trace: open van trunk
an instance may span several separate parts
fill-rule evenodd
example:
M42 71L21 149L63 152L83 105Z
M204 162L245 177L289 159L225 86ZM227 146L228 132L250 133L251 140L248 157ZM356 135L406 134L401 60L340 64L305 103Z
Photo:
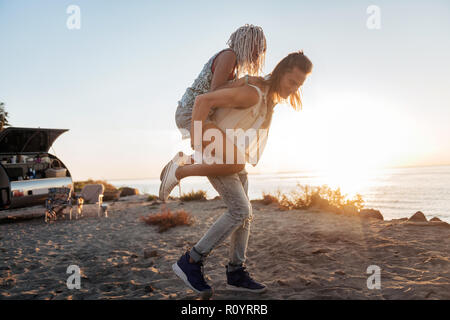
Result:
M54 187L72 187L73 183L70 173L62 161L48 152L53 143L60 135L69 129L27 128L13 127L9 127L0 132L0 209L4 209L38 204L43 203L47 197L49 188Z

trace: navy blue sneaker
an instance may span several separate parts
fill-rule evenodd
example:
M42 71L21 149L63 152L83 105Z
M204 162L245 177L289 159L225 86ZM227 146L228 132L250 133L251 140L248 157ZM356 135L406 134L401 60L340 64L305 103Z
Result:
M172 268L176 275L188 286L193 290L198 293L205 294L212 294L212 288L208 285L204 279L203 272L203 265L201 262L195 263L190 263L189 260L190 259L189 252L186 252L177 262L172 265Z
M247 271L246 271L244 266L242 266L238 269L229 273L228 268L228 264L226 267L227 284L226 288L235 291L243 291L261 293L266 291L266 287L264 285L257 282L252 279Z

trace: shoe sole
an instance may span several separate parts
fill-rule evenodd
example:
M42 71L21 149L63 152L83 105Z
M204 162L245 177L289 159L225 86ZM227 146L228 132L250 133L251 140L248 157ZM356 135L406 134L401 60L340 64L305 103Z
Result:
M211 297L213 292L212 288L211 290L200 291L192 286L188 280L186 275L178 265L179 264L175 263L172 266L172 268L175 274L190 288L195 292L201 294L202 294L203 298L207 298Z
M167 182L167 175L170 170L171 166L173 165L172 161L167 164L169 165L166 165L167 168L164 173L161 183L159 191L159 197L161 201L166 202L167 199L164 199L163 194L162 196L162 191L164 190L166 182Z
M161 182L163 178L165 173L166 172L168 167L170 163L171 162L169 162L163 169L160 175L160 180ZM183 152L179 152L171 161L174 162L172 161L177 161L179 158L184 156L184 153Z
M160 175L160 181L162 181L166 171L167 171L168 165L169 167L170 162L167 164L166 164L162 171Z
M238 287L227 284L225 288L232 291L247 292L262 293L266 291L267 289L267 287L265 287L261 289L251 289L240 287Z

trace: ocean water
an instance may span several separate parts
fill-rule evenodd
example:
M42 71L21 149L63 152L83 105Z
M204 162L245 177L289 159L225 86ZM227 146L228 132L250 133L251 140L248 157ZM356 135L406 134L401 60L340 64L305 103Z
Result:
M249 174L249 198L254 199L262 199L262 193L289 192L296 188L297 184L316 186L327 185L333 189L340 188L342 193L351 198L357 193L363 196L365 207L380 210L386 220L397 218L409 217L417 211L422 211L428 219L435 217L450 223L450 166L431 166L427 167L418 167L381 169L363 173L353 172L342 172L336 175L323 172L299 172L275 174ZM142 180L111 180L110 183L117 187L128 186L139 189L141 193L158 194L160 179L144 179ZM205 177L190 177L181 181L182 193L201 189L207 191L208 198L213 198L218 194ZM171 194L178 197L179 192L177 187Z

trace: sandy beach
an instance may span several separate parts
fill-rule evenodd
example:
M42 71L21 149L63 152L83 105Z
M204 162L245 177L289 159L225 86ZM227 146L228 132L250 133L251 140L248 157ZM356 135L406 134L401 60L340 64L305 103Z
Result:
M253 201L254 218L249 242L247 266L252 276L267 285L268 289L264 294L236 293L226 290L225 266L227 261L229 243L228 239L213 251L205 263L206 278L215 290L214 299L450 299L450 227L447 223L415 222L400 220L382 221L313 210L280 210L276 204L266 205L259 201ZM0 225L0 299L198 299L197 295L172 273L171 266L185 250L194 245L209 227L226 209L221 199L183 202L172 200L165 205L173 211L183 209L193 215L194 223L190 226L179 226L159 234L156 227L141 222L140 217L160 212L162 205L156 202L147 201L145 194L123 198L109 205L109 218L96 218L94 205L87 205L85 211L90 214L78 220L61 220L46 225L42 218ZM78 265L81 270L81 289L68 289L66 283L69 276L66 272L69 265ZM367 279L372 275L367 273L367 268L374 265L381 269L380 289L367 289ZM43 212L42 206L16 210Z

